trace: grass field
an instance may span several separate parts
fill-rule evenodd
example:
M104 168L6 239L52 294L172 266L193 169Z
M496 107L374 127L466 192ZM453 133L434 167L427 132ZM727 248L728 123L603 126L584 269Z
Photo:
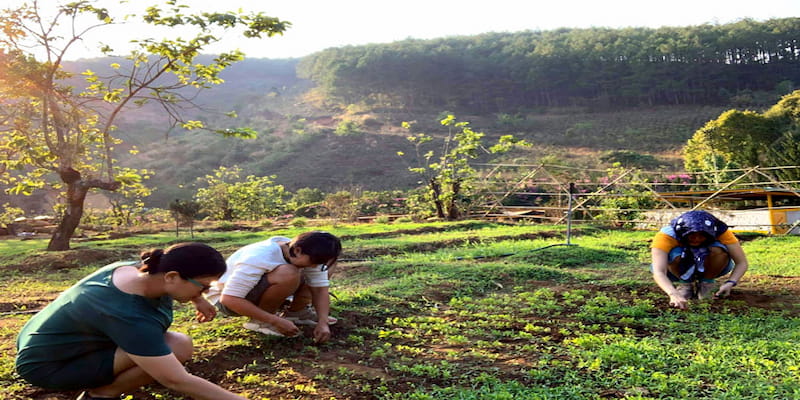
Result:
M314 345L308 329L304 337L288 339L262 336L242 328L243 318L218 318L207 324L194 323L189 307L177 305L174 329L192 335L197 352L188 370L253 399L800 399L800 264L792 257L800 251L800 238L755 236L742 237L752 267L729 299L694 303L684 312L668 308L666 296L655 287L648 272L650 232L576 227L567 247L564 226L503 224L467 221L456 223L331 226L321 228L343 237L344 258L333 272L333 312L341 321L333 327L333 339L325 345ZM76 244L74 251L44 254L45 241L0 241L0 292L4 293L0 305L0 399L73 399L78 393L49 392L29 386L13 373L14 338L28 317L81 277L106 263L135 256L144 247L162 247L185 239L166 233ZM214 245L226 255L245 244L275 235L294 236L298 228L257 232L200 232L194 239ZM156 384L131 394L133 399L181 399L179 395Z

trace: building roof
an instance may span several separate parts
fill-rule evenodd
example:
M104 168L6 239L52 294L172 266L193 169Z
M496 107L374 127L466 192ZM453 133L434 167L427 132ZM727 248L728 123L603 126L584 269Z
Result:
M658 192L658 195L669 201L702 201L714 195L713 200L739 201L746 200L766 200L768 196L777 197L796 197L800 198L800 191L772 188L750 188L746 189L707 190L681 191L669 192Z

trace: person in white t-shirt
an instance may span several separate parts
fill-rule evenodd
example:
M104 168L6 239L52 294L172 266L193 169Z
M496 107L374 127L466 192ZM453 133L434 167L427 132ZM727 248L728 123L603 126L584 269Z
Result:
M329 316L330 307L328 269L335 264L341 252L341 241L329 232L311 231L300 234L292 239L278 236L244 246L227 258L227 270L206 294L206 298L220 310L221 314L231 316L245 316L251 318L243 327L265 334L291 337L301 334L298 325L315 325L314 338L317 343L323 343L330 339L330 325L336 323L336 319ZM287 299L292 299L282 315L277 314Z

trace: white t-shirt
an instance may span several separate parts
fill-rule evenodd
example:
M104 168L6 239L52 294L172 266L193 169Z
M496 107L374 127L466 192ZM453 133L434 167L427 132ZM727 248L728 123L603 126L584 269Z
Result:
M288 243L291 239L284 237L276 236L269 239L244 246L226 259L227 270L205 295L208 301L213 304L219 301L222 294L243 298L254 288L263 275L270 272L280 265L289 263L284 257L279 243ZM307 284L312 287L329 287L328 270L323 271L321 265L313 267L302 268L302 273Z

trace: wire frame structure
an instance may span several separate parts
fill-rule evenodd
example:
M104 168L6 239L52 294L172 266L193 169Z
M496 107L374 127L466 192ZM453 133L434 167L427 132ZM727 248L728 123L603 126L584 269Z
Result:
M764 167L697 172L645 171L633 168L587 169L554 165L498 164L475 164L482 172L479 186L480 200L473 208L472 216L493 219L527 220L559 224L566 222L567 217L571 216L570 223L600 223L646 229L660 227L680 213L694 209L705 209L719 214L736 230L776 234L785 233L800 233L800 166Z

